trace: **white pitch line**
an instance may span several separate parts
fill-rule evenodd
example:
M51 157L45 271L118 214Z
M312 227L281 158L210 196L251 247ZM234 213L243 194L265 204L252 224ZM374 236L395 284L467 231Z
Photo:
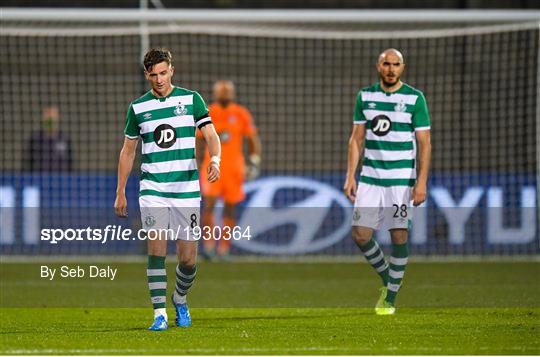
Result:
M276 347L274 348L197 348L167 349L160 350L152 349L70 349L10 349L3 351L3 353L24 354L31 354L48 353L53 354L68 353L79 354L84 353L93 354L116 353L165 353L169 354L174 353L178 353L182 355L194 353L208 353L231 352L247 352L288 351L300 352L301 351L330 351L341 350L344 348L334 347L316 347L294 348L280 348ZM355 348L355 349L367 351L371 349L367 347Z
M140 354L157 353L176 354L183 355L197 353L206 353L210 354L219 353L254 353L277 352L285 353L291 352L338 351L352 351L356 352L363 351L373 351L374 347L364 346L342 347L318 347L282 348L278 347L260 348L197 348L165 349L161 350L153 349L124 349L118 348L112 349L50 349L12 349L0 350L2 354L84 354L129 353L136 353ZM421 352L442 352L449 353L460 350L458 348L448 347L432 347L419 346L406 349ZM377 351L398 352L402 347L392 346L385 347L377 347ZM516 351L526 351L535 347L526 348L522 346L505 346L504 349ZM476 349L484 351L489 350L493 346L475 346Z

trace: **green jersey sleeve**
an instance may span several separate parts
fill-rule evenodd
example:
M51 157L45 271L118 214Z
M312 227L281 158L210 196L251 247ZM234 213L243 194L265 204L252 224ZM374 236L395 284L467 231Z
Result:
M366 118L363 112L363 108L362 95L360 91L357 96L355 105L354 109L353 122L355 124L362 124L366 122Z
M200 94L194 91L193 98L193 114L196 126L200 129L204 126L211 123L211 119L209 116L209 111L207 106Z
M412 119L413 128L416 130L423 130L430 129L430 117L428 109L424 95L420 94L415 103L415 108Z
M126 123L124 131L125 136L131 139L133 139L138 138L138 137L140 133L140 129L137 123L135 114L132 106L130 103L130 105L127 112L126 119Z

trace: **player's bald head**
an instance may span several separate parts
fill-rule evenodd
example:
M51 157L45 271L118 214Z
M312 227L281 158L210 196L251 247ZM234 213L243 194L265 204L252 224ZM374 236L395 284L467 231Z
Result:
M404 70L405 66L403 56L399 50L392 48L390 48L383 51L379 56L376 66L378 72L382 82L385 87L390 88L400 83L400 78Z
M404 59L402 53L398 50L394 48L388 48L381 53L378 58L378 63L381 63L385 61L396 62L396 59L399 63L403 64L404 63Z
M235 94L235 90L234 83L230 80L219 80L214 83L213 89L213 95L215 100L223 106L227 106L231 102L234 100Z
M223 79L225 80L219 80L214 83L214 90L225 89L234 91L234 84L231 80L227 80Z

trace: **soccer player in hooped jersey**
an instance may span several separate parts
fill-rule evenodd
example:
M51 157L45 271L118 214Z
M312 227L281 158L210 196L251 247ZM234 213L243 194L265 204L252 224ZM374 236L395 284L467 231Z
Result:
M207 169L208 180L213 182L219 179L221 150L219 138L212 124L208 109L200 95L194 91L174 86L171 81L174 72L171 53L164 49L151 49L144 57L144 73L152 89L130 104L127 114L124 143L119 157L117 193L114 206L117 216L127 217L127 202L125 194L125 186L132 167L139 138L142 142L142 159L139 203L143 228L148 231L148 256L147 279L154 311L154 321L149 330L160 331L168 329L166 307L166 292L167 278L165 261L168 237L176 239L178 264L175 270L176 282L172 298L176 314L176 326L187 327L192 324L186 301L186 295L195 278L198 238L192 229L200 224L200 199L199 176L195 154L195 132L197 128L201 131L211 156L211 162ZM175 237L170 237L168 230L175 233Z
M411 218L411 204L417 206L426 200L428 173L431 153L430 134L430 119L424 95L418 90L400 81L405 65L402 54L397 49L386 49L379 57L376 67L381 80L369 87L361 89L357 97L354 113L354 124L348 147L348 167L344 189L345 194L354 204L352 237L376 272L380 275L383 285L375 310L378 315L394 315L396 297L401 285L409 255L407 241ZM385 219L389 226L392 243L391 255L388 262L376 241L371 237ZM363 151L360 181L357 186L355 175Z

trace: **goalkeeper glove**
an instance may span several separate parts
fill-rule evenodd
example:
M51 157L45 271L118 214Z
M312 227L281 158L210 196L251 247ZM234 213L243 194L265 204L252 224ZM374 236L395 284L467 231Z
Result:
M257 154L251 154L249 157L248 163L247 167L246 178L249 181L256 179L260 174L260 169L261 157Z

